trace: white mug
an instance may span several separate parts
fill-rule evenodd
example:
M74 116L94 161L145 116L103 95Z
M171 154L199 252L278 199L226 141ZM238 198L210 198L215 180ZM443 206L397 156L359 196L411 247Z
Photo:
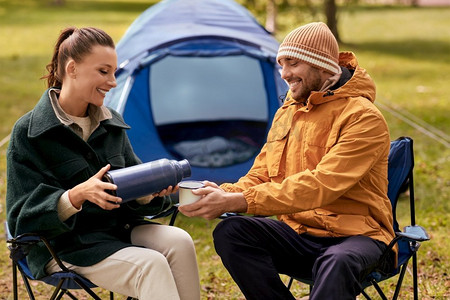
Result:
M202 196L203 195L193 195L192 190L205 187L204 186L204 184L200 181L190 180L186 180L188 181L181 181L179 184L179 202L180 206L183 205L191 204L199 200Z

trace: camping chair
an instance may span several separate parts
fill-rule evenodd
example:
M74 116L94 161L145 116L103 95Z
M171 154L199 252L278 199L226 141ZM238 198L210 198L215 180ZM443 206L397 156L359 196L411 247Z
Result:
M415 210L414 195L413 172L414 163L413 146L413 140L408 137L402 137L392 142L388 160L388 196L392 204L395 237L390 243L378 262L378 266L381 266L385 260L389 258L389 253L396 244L398 245L398 260L396 268L392 270L388 275L378 270L377 266L375 267L361 284L361 292L366 299L371 299L364 289L372 285L383 300L387 299L378 283L399 274L394 294L392 298L394 300L398 297L407 267L409 260L412 258L413 271L412 269L414 299L418 300L417 267L417 252L420 246L420 242L429 240L430 238L424 228L415 224ZM404 227L403 232L399 230L399 225L396 218L396 209L399 195L409 188L410 208L411 225ZM304 283L309 284L311 289L314 283L310 280L291 277L287 286L290 288L294 279Z
M36 234L30 233L26 233L13 238L11 235L6 221L5 224L5 231L7 244L10 251L10 257L12 261L13 281L13 299L18 300L18 291L17 270L19 270L29 297L32 300L36 299L31 287L30 280L38 280L47 284L55 287L52 296L48 299L61 299L65 294L72 299L79 299L69 290L81 289L85 290L93 299L100 300L102 299L94 293L93 288L98 287L87 279L73 271L68 269L57 256L47 239ZM62 271L51 274L43 278L37 279L30 272L26 259L30 249L38 243L43 243L57 263ZM115 295L110 291L110 299L113 300ZM134 299L128 296L127 300Z
M94 293L93 288L98 287L87 279L66 267L58 257L54 251L48 240L41 236L31 233L26 233L13 238L8 227L7 222L5 222L5 231L7 244L10 251L10 257L12 261L13 281L13 292L14 300L18 300L18 293L17 270L19 270L29 297L32 300L36 299L30 285L30 280L37 280L30 272L26 259L31 247L38 243L43 243L57 263L62 271L52 274L40 279L40 281L55 287L52 296L48 299L61 299L65 294L72 299L79 299L69 290L81 289L85 290L93 299L100 300L102 299ZM151 220L172 215L169 223L170 227L174 224L178 210L177 206L171 206L170 208L156 215L146 217ZM114 293L110 291L110 299L114 300ZM132 300L132 297L128 297L127 300Z

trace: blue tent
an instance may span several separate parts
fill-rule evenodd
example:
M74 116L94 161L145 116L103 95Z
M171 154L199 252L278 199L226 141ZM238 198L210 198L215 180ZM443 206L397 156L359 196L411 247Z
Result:
M246 9L232 0L166 0L153 5L139 16L129 28L117 45L119 67L116 74L118 86L108 94L105 103L122 114L125 120L132 128L128 133L135 151L144 163L161 158L176 159L188 159L191 165L193 179L206 179L217 182L233 182L246 173L264 142L274 114L280 104L280 97L286 93L287 87L281 77L275 59L279 44L254 18Z

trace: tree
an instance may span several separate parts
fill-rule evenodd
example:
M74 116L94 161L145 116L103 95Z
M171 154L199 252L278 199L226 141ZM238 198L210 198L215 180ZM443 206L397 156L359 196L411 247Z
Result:
M341 41L338 30L337 10L337 6L335 0L324 0L324 11L325 13L327 26L328 26L338 42L342 42Z
M269 32L274 33L276 32L277 27L276 27L277 7L275 0L269 0L267 1L266 12L266 23L265 27Z
M265 26L268 31L275 34L277 27L277 13L279 9L300 9L305 6L313 17L316 17L318 4L322 4L323 14L326 19L326 23L336 38L338 42L341 42L338 29L338 19L337 15L338 11L338 7L335 0L279 0L240 0L247 8L254 10L258 8L265 7ZM418 0L409 0L413 2Z

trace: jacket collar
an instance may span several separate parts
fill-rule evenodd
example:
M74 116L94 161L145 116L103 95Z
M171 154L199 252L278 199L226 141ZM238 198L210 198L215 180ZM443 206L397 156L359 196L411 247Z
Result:
M65 126L62 122L57 116L52 106L49 94L50 88L43 93L41 98L31 113L30 122L28 133L28 138L35 138L55 128ZM100 120L101 124L107 126L120 127L118 128L128 129L130 128L122 119L113 113L106 107L102 106L102 111L106 109L111 116L111 118L109 119ZM101 113L95 117L97 118L100 117Z
M60 89L50 88L48 91L51 105L58 119L65 125L69 126L73 124L74 122L69 116L62 108L59 103L58 99L60 91ZM92 121L97 127L100 122L112 118L111 112L104 106L96 107L98 106L90 105L88 107L89 115Z

